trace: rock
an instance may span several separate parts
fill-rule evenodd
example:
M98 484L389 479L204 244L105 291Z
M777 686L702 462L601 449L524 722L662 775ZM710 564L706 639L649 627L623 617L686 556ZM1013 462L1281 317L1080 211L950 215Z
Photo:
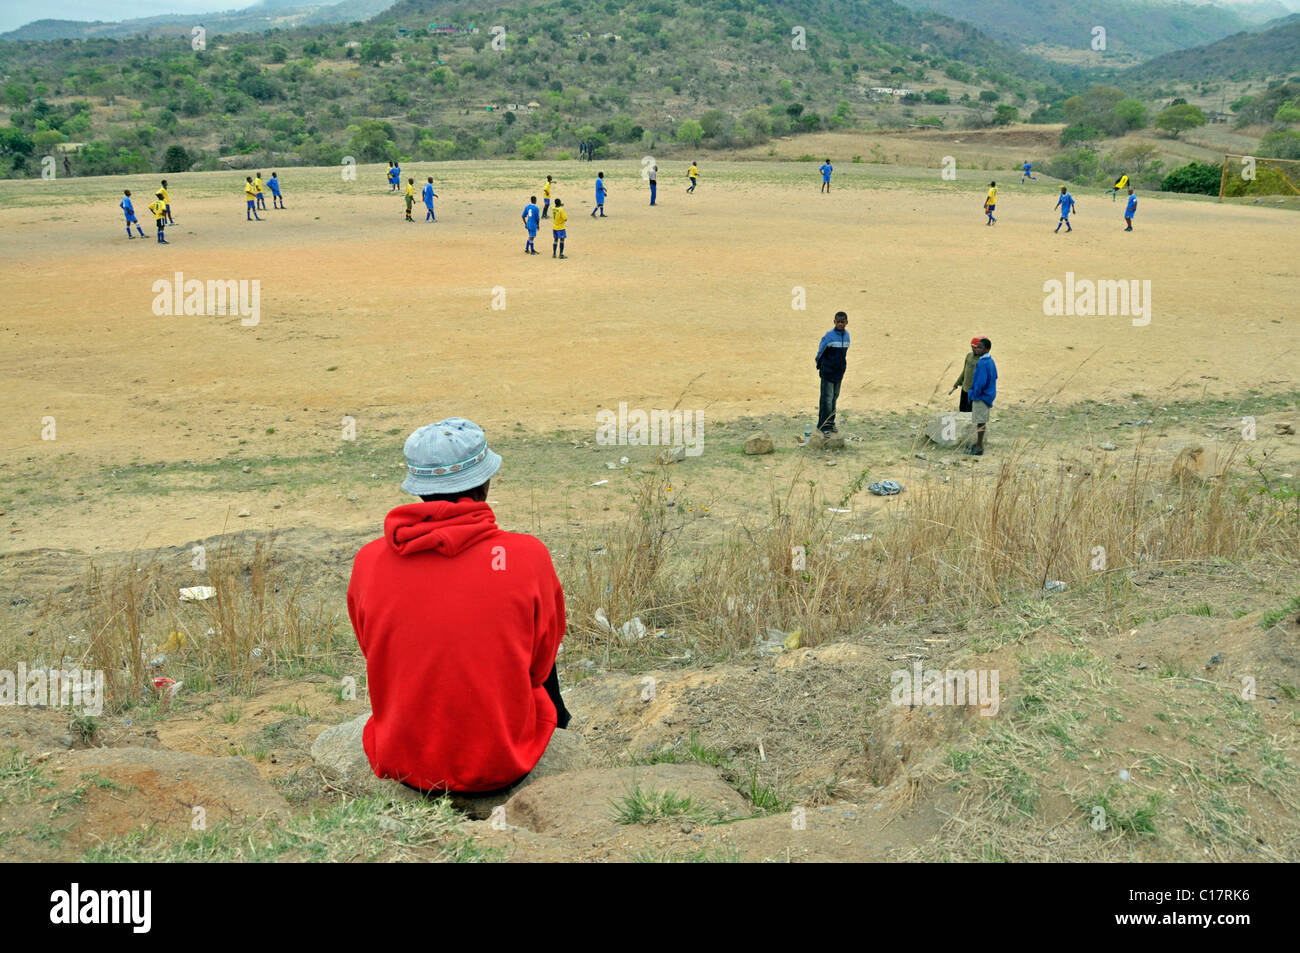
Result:
M941 446L951 448L967 444L974 438L976 429L969 412L946 412L934 416L925 425L925 434L928 439Z
M1119 448L1113 443L1106 441L1107 442L1102 442L1097 446L1104 451L1115 451Z
M242 509L237 513L237 517L242 518L251 517L251 512L247 509Z
M666 448L659 454L657 459L659 463L664 464L678 463L684 461L686 457L686 447L684 445L674 447Z
M1294 425L1289 422L1278 422L1273 424L1277 435L1294 435L1295 433Z
M415 801L425 795L392 780L376 778L361 743L364 726L371 715L367 713L327 729L313 743L311 753L316 765L333 785L356 796L376 795ZM450 795L452 805L476 818L487 818L494 807L504 803L519 790L539 779L558 774L583 770L590 766L590 754L577 732L556 729L542 757L529 775L505 791L486 796Z
M495 807L505 804L519 792L542 779L585 770L591 766L591 756L581 736L570 730L556 729L553 734L546 750L532 771L515 785L502 792L481 796L453 794L451 798L452 805L477 819L487 819Z
M744 444L744 453L748 455L759 455L774 453L774 443L770 435L764 432L757 432L747 438Z
M804 447L812 450L835 449L843 449L845 445L845 438L837 433L823 434L819 432L813 432Z
M1171 467L1172 478L1182 481L1188 480L1205 481L1217 478L1223 474L1215 456L1199 445L1191 445L1181 449Z
M209 826L216 821L274 817L287 821L291 814L287 803L250 761L235 757L208 757L168 750L133 747L78 749L65 754L62 764L69 776L94 775L110 779L126 790L117 797L125 804L114 813L131 820L132 827L177 824L180 817L187 828L192 807L203 807ZM101 834L111 827L106 823Z
M747 802L729 785L723 781L716 769L705 765L661 763L627 768L596 768L544 778L515 794L505 804L506 823L553 837L579 836L585 831L612 829L617 823L614 817L618 806L637 788L644 792L670 792L679 797L689 797L701 812L700 820L712 817L730 820L749 816L752 812ZM692 818L679 818L674 825L679 829L683 821L699 822Z
M316 765L332 785L355 796L379 795L414 800L422 796L419 792L394 781L376 777L365 753L362 741L363 730L371 714L367 712L351 720L328 728L312 744L311 755Z

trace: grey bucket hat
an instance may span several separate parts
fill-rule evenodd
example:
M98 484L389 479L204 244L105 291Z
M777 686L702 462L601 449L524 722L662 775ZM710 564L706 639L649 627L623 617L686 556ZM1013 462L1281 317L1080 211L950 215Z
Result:
M499 469L502 461L500 456L488 448L483 430L468 419L453 417L417 429L406 440L404 450L407 463L407 475L401 486L405 492L418 496L455 493L475 488L490 479Z

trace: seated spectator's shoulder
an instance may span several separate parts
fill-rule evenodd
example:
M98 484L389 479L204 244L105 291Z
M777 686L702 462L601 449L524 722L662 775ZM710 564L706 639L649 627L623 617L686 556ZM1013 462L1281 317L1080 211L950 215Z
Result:
M502 530L499 534L490 540L492 546L504 546L508 554L517 554L529 559L544 560L550 562L551 558L548 548L541 540L529 534L512 532Z

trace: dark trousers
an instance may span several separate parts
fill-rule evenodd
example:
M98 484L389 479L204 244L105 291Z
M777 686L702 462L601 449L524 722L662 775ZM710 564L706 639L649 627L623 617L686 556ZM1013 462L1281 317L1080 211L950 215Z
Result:
M555 706L557 713L557 728L564 729L569 724L571 716L564 704L559 687L557 666L553 665L551 672L544 683L544 687Z
M823 377L821 383L818 422L818 429L824 433L828 433L835 427L836 409L837 400L841 389L842 378L837 380L829 380Z
M971 412L972 408L969 398L969 392L966 390L960 390L959 412Z
M656 205L657 182L654 180L650 180L649 186L650 190L650 205Z

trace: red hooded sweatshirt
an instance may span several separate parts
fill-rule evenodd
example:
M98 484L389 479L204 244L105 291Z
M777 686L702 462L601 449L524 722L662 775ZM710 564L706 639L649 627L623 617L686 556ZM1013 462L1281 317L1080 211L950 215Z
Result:
M387 514L384 538L365 545L355 558L347 599L350 618L366 661L372 715L363 731L364 748L376 776L402 781L427 790L486 791L509 785L531 771L547 747L558 716L544 686L555 660L566 626L563 593L547 549L536 537L499 530L487 503L464 500L403 505Z

